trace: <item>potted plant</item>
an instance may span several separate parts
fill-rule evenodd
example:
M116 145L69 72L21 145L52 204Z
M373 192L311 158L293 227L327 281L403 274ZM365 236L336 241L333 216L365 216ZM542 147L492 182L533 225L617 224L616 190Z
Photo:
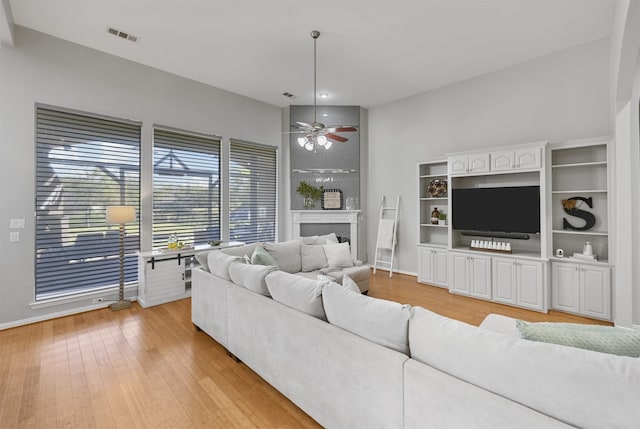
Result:
M438 216L438 225L446 225L446 220L447 214L440 212Z
M296 189L296 191L304 197L304 209L311 209L315 208L317 201L321 199L323 191L323 186L317 187L311 185L302 180Z

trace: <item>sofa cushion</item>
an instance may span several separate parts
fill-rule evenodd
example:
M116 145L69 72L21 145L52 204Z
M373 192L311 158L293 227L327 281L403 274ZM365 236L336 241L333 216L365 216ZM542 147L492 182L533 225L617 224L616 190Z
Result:
M298 239L279 243L265 243L264 246L265 250L274 258L280 270L290 273L296 273L302 271L301 256L301 243Z
M209 272L210 272L208 265L208 253L210 253L206 251L204 252L200 252L195 254L195 257L197 261L204 271Z
M317 281L280 271L275 271L268 274L265 278L268 290L275 301L277 301L283 304L325 321L327 320L323 305L322 296L322 291L323 287Z
M354 292L358 294L362 293L361 292L356 282L347 275L344 275L342 281L342 286L346 289Z
M322 297L328 321L332 324L376 343L405 354L409 354L408 337L408 323L410 315L410 306L394 302L361 295L336 284L329 284L324 289Z
M301 243L309 245L321 245L333 243L338 243L338 239L335 233L331 233L329 234L320 236L300 237Z
M229 270L229 274L232 281L236 284L266 296L271 296L266 285L265 278L271 272L278 270L277 266L254 265L235 262L230 265Z
M300 252L301 256L301 264L303 272L309 272L317 270L324 268L328 266L327 259L325 255L324 250L322 245L312 245L302 244Z
M531 323L521 320L517 320L516 325L523 339L552 343L623 356L640 357L640 332L636 331L608 326L567 323L557 323L549 322Z
M251 264L260 265L274 266L278 266L276 260L266 251L262 245L260 245L255 248L250 260Z
M336 278L338 283L342 282L343 277L347 275L353 280L357 283L368 279L371 275L371 268L367 265L362 266L347 267L337 270L331 270L333 269L326 270L325 274L330 276Z
M419 307L413 307L409 327L409 342L411 346L411 357L453 376L574 426L590 428L636 427L640 419L640 388L640 359L606 354L575 348L514 338L441 316ZM603 398L614 398L603 406Z
M209 271L217 276L226 280L231 280L229 273L229 267L232 263L242 261L244 260L240 257L228 255L224 253L219 250L216 250L208 252L207 259Z
M351 256L349 245L348 243L341 243L339 244L327 244L323 246L325 254L327 258L328 266L331 268L353 267L353 260Z
M259 242L255 242L257 243L253 243L240 246L220 249L223 253L233 256L238 256L242 257L247 256L251 256L257 246L258 246L263 244Z

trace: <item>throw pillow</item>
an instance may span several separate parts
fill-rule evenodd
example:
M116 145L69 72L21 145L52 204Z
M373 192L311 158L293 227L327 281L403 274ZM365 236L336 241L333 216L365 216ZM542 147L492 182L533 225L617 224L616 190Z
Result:
M408 327L410 315L410 306L394 302L366 296L359 293L355 293L341 286L332 283L326 286L321 294L327 319L330 323L378 344L408 355L409 351L408 338Z
M302 244L300 252L301 254L301 263L303 272L309 272L317 270L324 268L328 266L326 257L324 251L323 246L319 245L310 245Z
M274 258L261 246L257 246L254 251L251 257L251 264L259 265L278 266L278 265Z
M208 252L207 261L210 272L215 275L226 280L231 280L229 273L229 266L233 263L243 261L239 257L227 255L219 250L216 250Z
M357 284L352 278L347 275L344 275L343 278L342 282L342 286L346 289L354 292L359 294L361 293L360 289Z
M327 244L323 246L327 260L329 268L336 268L353 267L353 260L351 256L349 245L348 243L342 243L338 244Z
M516 325L524 339L574 347L622 356L640 357L640 331L630 330L608 326L545 322L533 323L517 320Z
M280 270L290 273L297 273L302 270L301 259L301 240L291 240L280 243L265 243L264 248L275 260Z
M263 295L267 296L271 296L266 285L265 277L272 272L279 269L275 266L251 265L240 263L232 263L229 268L229 274L233 282L238 285Z
M200 252L195 254L195 257L198 263L199 263L203 270L209 272L208 261L208 252Z
M265 279L269 291L274 300L279 302L285 305L325 321L327 320L323 306L322 295L323 286L314 280L301 277L281 271L276 271L269 274Z

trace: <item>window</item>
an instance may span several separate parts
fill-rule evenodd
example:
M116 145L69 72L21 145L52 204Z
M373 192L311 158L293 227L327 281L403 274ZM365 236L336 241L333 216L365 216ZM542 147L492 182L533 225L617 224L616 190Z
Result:
M269 146L231 140L230 145L229 192L230 219L229 224L231 240L247 242L268 241L275 241L276 236L277 214L277 148Z
M36 114L36 300L119 284L119 233L117 225L107 225L105 221L106 205L132 205L139 209L140 124L102 118L37 106ZM139 249L139 227L138 222L126 225L125 250L125 282L137 281L137 260L134 253Z
M157 128L154 131L153 172L153 247L166 246L169 235L175 232L181 241L191 244L203 244L220 238L220 138Z

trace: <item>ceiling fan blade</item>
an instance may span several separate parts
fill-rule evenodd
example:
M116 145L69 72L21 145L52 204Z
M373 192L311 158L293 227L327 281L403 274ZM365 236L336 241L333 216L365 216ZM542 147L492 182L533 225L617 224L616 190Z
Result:
M343 137L332 133L326 133L325 136L326 138L340 142L344 142L348 141L348 138Z
M330 132L353 132L358 131L356 127L352 126L331 126L326 129Z
M299 126L307 128L313 128L312 125L304 122L298 121L296 121L296 124Z

